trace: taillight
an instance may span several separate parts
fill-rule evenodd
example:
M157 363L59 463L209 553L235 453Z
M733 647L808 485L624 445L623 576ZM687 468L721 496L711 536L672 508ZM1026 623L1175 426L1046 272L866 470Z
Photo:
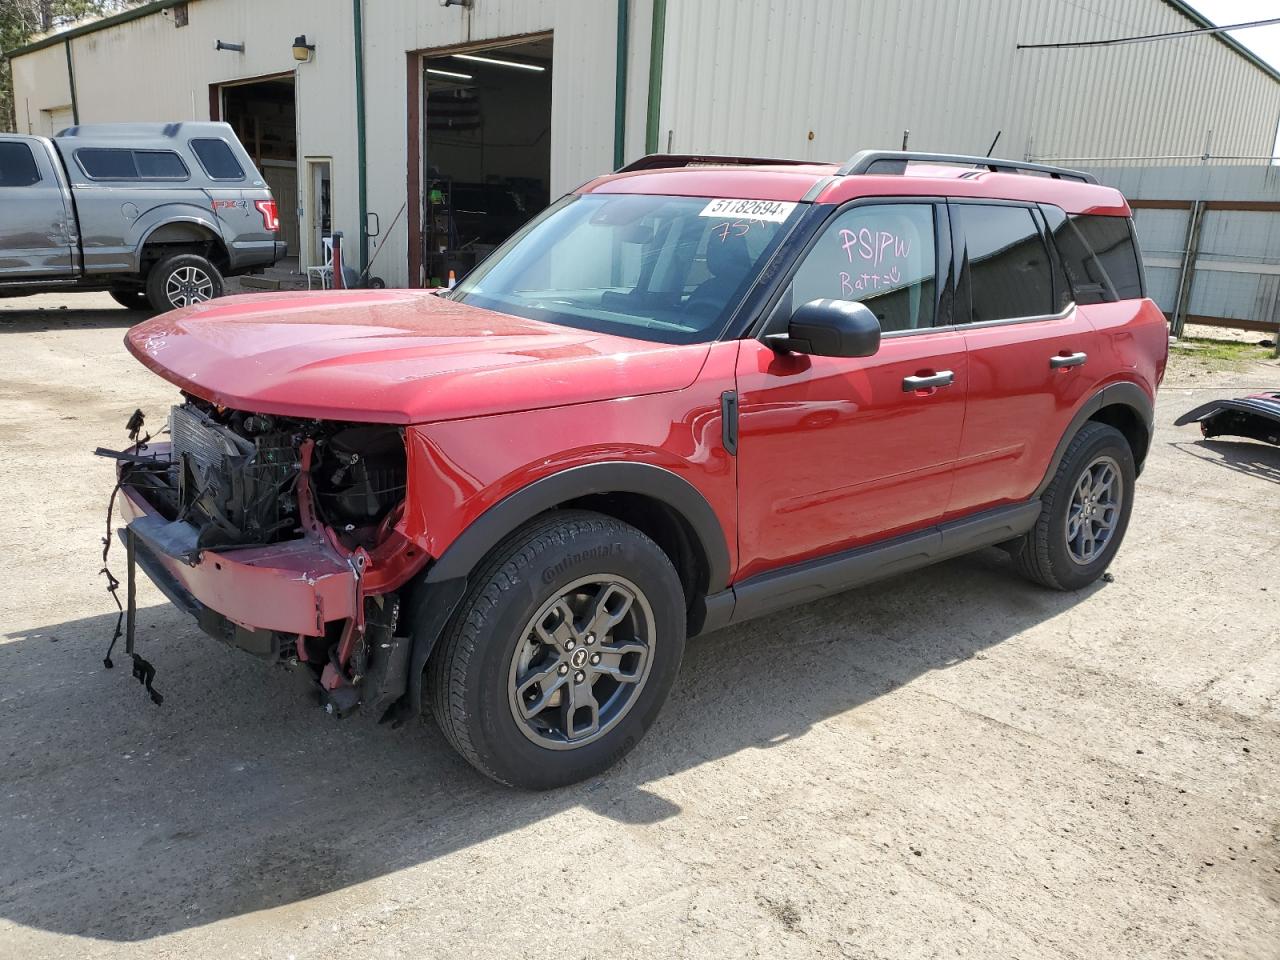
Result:
M261 214L263 219L264 227L269 231L274 233L279 231L279 220L277 204L275 200L259 200L254 202L256 208Z

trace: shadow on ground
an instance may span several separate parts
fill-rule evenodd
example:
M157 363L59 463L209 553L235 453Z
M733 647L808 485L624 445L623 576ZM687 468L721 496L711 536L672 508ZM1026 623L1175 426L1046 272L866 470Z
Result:
M1253 476L1280 485L1280 447L1248 440L1201 439L1195 442L1174 441L1169 444L1181 452L1249 476Z
M548 794L521 793L493 786L456 757L429 723L395 731L359 717L333 722L319 711L304 675L258 662L205 638L167 604L140 610L139 650L156 664L164 705L155 708L125 668L105 672L100 661L116 617L113 613L26 630L0 646L2 795L3 855L0 859L0 916L30 927L116 941L140 940L309 898L450 854L580 805L623 823L654 823L676 815L680 808L646 790L645 783L749 749L767 750L931 671L943 670L1070 608L1082 595L1052 593L1015 580L1003 553L989 551L691 642L676 688L656 726L623 764L592 782Z
M116 328L125 329L142 322L155 315L147 311L136 311L123 308L86 310L32 309L15 309L10 307L0 310L0 333L20 333L25 334L55 330L95 328Z

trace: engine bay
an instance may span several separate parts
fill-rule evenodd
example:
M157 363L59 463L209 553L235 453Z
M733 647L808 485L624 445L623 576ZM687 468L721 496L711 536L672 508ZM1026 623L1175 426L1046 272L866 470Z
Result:
M199 549L262 546L303 537L304 519L299 497L304 468L316 518L348 549L376 546L396 519L404 498L407 472L403 434L398 427L281 417L222 408L187 395L184 403L171 408L169 420L170 447L168 457L138 458L124 466L121 480L142 491L147 500L169 520L183 520L196 528Z

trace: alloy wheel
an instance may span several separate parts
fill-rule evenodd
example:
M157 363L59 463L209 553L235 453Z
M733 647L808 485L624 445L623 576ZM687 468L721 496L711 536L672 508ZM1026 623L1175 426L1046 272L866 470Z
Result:
M1074 486L1068 510L1065 534L1069 556L1076 563L1084 566L1094 561L1108 546L1118 526L1123 494L1123 481L1119 466L1111 456L1103 456L1096 459L1086 467Z
M545 602L527 624L514 652L509 673L509 701L514 721L525 736L539 746L560 750L577 748L600 738L621 721L636 703L648 679L654 656L655 620L648 599L634 583L615 575L595 575L576 580Z
M170 304L176 309L213 299L214 284L212 278L203 270L194 266L184 266L173 271L166 281L165 294Z

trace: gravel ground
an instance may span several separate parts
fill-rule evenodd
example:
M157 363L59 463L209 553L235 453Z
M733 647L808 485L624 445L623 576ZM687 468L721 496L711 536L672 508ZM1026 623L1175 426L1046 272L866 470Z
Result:
M1280 450L1249 442L1205 441L1173 417L1218 393L1280 385L1278 363L1186 375L1176 366L1159 400L1158 431L1113 580L1073 595L1047 592L1014 579L1001 552L985 552L692 642L665 714L626 763L594 782L542 796L504 791L474 774L429 726L393 731L359 717L337 723L322 716L302 678L214 644L140 582L140 651L156 664L164 705L155 708L125 670L101 668L116 614L98 572L110 467L90 450L124 442L123 423L137 405L159 420L175 393L128 357L119 341L132 316L102 296L13 300L0 307L0 441L8 583L0 602L0 949L1 957L725 957L1278 958L1280 950Z

